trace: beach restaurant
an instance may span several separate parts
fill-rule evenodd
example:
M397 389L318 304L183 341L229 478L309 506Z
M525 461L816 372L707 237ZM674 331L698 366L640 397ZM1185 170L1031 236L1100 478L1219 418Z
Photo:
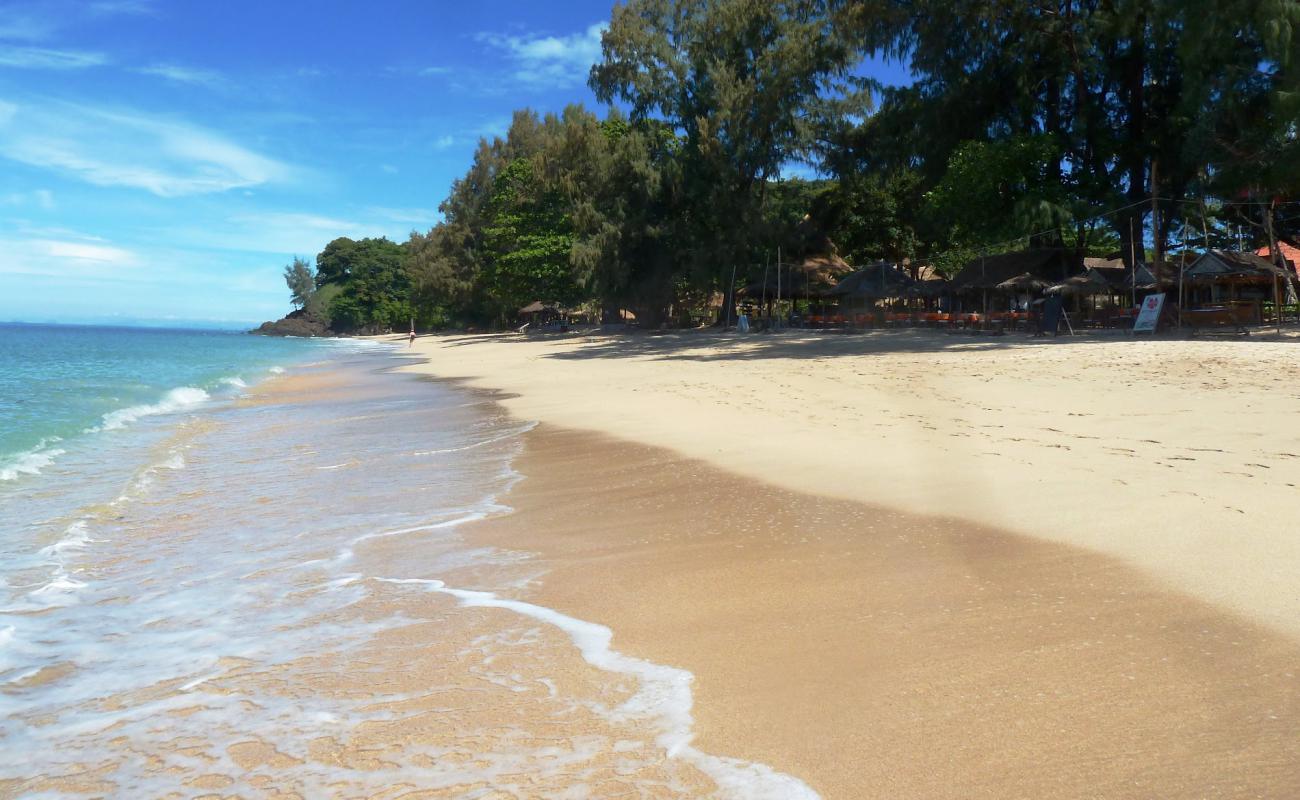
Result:
M1198 257L1184 268L1181 275L1183 306L1190 309L1210 307L1238 308L1243 321L1261 323L1265 320L1266 305L1270 313L1277 300L1293 305L1296 301L1296 275L1294 271L1277 266L1264 257L1250 252L1211 250Z
M969 325L1018 325L1029 321L1033 301L1048 287L1060 284L1076 272L1071 265L1072 251L1053 248L1036 248L1028 250L979 257L971 260L950 280L949 287L953 301L954 321Z

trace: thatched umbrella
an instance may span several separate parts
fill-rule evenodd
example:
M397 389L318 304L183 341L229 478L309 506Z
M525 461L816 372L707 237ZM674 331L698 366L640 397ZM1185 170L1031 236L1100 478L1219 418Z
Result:
M781 270L765 270L765 278L748 283L736 293L749 299L760 298L775 298L778 294L784 299L796 299L811 296L819 297L835 286L839 279L853 271L853 267L834 255L809 257L798 263L786 263L781 265Z
M1110 293L1110 287L1105 280L1091 272L1073 276L1057 284L1047 287L1044 291L1048 294L1060 294L1065 295L1070 294L1088 296L1086 295L1105 294Z
M995 288L1002 291L1040 291L1049 287L1052 283L1028 272L1016 276L998 283Z
M877 299L902 296L915 286L916 282L908 275L888 262L879 262L853 272L843 277L827 294L832 296Z

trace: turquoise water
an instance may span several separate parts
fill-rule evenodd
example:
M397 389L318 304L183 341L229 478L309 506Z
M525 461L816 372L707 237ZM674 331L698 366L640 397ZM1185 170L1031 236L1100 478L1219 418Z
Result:
M319 351L323 343L308 340L259 337L235 332L40 325L0 325L0 481L31 479L69 450L96 434L123 429L143 417L161 415L192 408L215 397L227 396L281 368Z

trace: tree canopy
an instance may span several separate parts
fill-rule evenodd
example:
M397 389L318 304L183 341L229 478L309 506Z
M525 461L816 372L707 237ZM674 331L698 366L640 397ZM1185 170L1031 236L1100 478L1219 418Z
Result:
M1057 248L1079 260L1086 254L1167 249L1190 224L1219 242L1241 225L1254 245L1299 238L1300 0L734 0L627 0L614 8L589 85L607 112L571 106L556 114L517 110L506 135L480 141L470 164L439 206L441 219L400 245L383 239L335 239L317 256L316 287L340 286L329 307L337 324L351 330L400 325L413 316L425 324L506 324L518 308L535 300L633 312L651 326L678 310L757 278L777 247L790 258L835 252L855 263L885 258L952 271L973 254L1037 247ZM912 83L886 87L863 76L868 58L908 64Z

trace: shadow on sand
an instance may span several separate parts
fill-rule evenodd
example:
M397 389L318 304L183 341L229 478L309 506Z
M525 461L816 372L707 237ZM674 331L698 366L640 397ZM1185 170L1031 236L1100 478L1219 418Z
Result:
M550 336L521 336L517 334L491 334L447 337L445 345L455 347L489 340L505 343L548 343L556 349L542 357L560 360L587 360L631 358L702 361L762 360L767 359L818 359L875 354L920 354L946 352L984 352L1069 345L1114 343L1134 340L1127 331L1094 331L1075 336L1037 337L1021 331L997 335L927 329L902 329L847 333L805 330L744 334L707 330L658 333L589 331ZM567 347L577 342L586 344L580 348ZM1161 335L1162 340L1185 338Z

